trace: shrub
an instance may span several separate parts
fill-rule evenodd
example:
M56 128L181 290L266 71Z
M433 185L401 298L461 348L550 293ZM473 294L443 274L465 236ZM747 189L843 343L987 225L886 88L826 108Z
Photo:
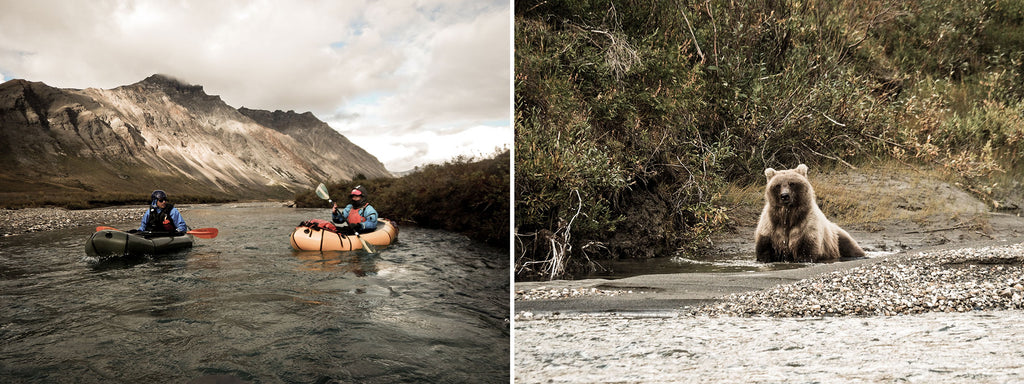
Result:
M497 246L507 246L509 241L510 153L506 151L489 159L477 161L464 157L460 157L441 165L429 165L418 168L412 173L400 178L374 179L362 179L327 184L332 197L342 206L347 202L348 191L361 184L368 190L370 202L382 217L426 227L462 233L471 238ZM312 190L296 194L295 200L298 207L325 207L328 202L319 199Z
M851 0L772 1L613 1L527 1L515 3L516 276L558 277L585 270L595 258L627 258L700 252L709 235L728 220L714 199L726 183L748 184L760 178L764 167L789 168L803 162L813 167L853 166L878 159L949 164L948 171L982 184L987 174L1016 166L997 163L1019 161L1023 89L1021 83L1024 7L995 1L980 2Z

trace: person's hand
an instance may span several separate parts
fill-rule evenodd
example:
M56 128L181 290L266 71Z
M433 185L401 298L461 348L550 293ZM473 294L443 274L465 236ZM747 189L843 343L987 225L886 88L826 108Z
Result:
M332 213L336 213L338 209L337 203L333 203Z

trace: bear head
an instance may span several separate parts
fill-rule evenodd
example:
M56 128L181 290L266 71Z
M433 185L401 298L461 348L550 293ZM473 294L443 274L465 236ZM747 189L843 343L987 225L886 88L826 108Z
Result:
M766 193L765 191L766 200L771 206L800 207L805 207L814 204L814 192L812 187L807 178L808 167L804 164L800 164L794 169L777 171L771 168L765 169L765 175L767 179Z

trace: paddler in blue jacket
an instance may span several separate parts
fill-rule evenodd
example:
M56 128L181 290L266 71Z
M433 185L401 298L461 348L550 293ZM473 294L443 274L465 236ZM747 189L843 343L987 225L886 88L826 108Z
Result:
M161 190L155 190L151 195L151 203L149 208L142 217L142 221L138 231L165 232L173 232L184 233L188 231L186 224L178 210L174 207L173 203L168 202L167 196L165 192Z
M332 222L348 225L338 227L339 231L345 231L363 233L373 232L377 226L378 212L367 202L368 194L364 187L360 185L354 188L350 193L350 199L352 201L339 212L337 203L334 203L332 210Z

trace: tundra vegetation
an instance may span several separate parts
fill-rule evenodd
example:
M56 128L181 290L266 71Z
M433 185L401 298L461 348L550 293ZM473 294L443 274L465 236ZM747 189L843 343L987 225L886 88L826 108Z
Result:
M553 1L528 0L515 2L515 269L517 278L557 278L586 270L598 259L700 254L709 237L731 222L722 193L751 190L759 199L765 168L787 169L804 162L814 170L907 167L940 174L997 208L1021 199L1024 143L1024 2L989 0L966 2L938 0L805 0L749 1L745 0Z

